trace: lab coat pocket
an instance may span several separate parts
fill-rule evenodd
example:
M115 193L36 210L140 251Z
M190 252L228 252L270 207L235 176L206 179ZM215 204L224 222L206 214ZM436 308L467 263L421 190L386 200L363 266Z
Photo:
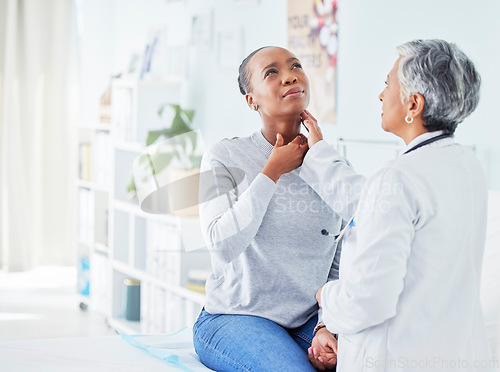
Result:
M365 359L365 349L363 346L355 344L352 340L352 335L339 335L338 346L338 358L337 371L341 372L350 371L363 371L367 370Z

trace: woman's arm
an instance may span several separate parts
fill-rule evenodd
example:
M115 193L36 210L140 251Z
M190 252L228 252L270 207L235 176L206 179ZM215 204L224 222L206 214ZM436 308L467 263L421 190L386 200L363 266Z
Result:
M307 148L300 137L287 145L283 145L282 139L278 140L264 169L242 193L241 190L248 181L243 170L227 166L232 163L228 152L222 143L207 151L202 161L200 187L200 219L205 240L213 256L224 262L231 262L241 254L251 243L260 227L268 206L276 189L276 182L281 175L298 167L301 163Z

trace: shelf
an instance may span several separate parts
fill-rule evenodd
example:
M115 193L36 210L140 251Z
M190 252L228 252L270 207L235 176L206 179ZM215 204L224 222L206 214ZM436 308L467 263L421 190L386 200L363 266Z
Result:
M100 243L96 243L95 246L95 251L105 254L109 254L109 247L108 247L105 245Z
M163 129L174 118L175 110L165 110L161 118L158 114L158 109L167 103L177 103L182 95L183 85L181 81L114 79L112 83L111 124L97 122L77 122L78 166L76 185L79 215L76 244L79 251L90 257L90 288L92 309L103 312L112 326L124 333L155 332L165 332L180 326L192 325L205 301L205 294L186 289L188 273L192 269L207 269L210 265L209 253L204 245L198 217L183 217L165 214L152 214L142 211L136 199L131 199L128 191L137 157L146 151L145 143L150 131ZM124 279L137 279L141 281L141 322L123 320Z
M155 221L168 222L174 224L180 222L184 225L187 225L197 223L199 219L198 217L183 217L177 216L170 214L153 214L142 211L140 207L136 204L131 202L127 202L120 200L113 200L113 207L117 210L135 215L136 216L144 218Z
M132 142L120 141L116 141L114 144L115 149L125 151L138 153L138 154L144 151L146 147L144 144Z
M124 319L120 319L112 317L108 319L108 321L110 326L115 329L120 333L124 333L128 335L136 334L140 334L141 332L141 326L140 321L128 321Z
M88 309L88 308L92 306L90 297L86 295L83 295L79 293L78 296L79 302L79 306L82 311L84 311Z
M105 185L103 185L90 181L78 179L75 184L79 187L97 191L106 192L110 193L110 187Z
M110 131L112 126L111 123L80 123L78 126L79 129L93 130L96 131Z
M205 295L200 293L189 290L183 287L173 285L166 282L160 279L154 277L141 270L134 268L120 262L114 261L112 265L114 269L124 274L128 275L137 279L141 281L148 282L156 286L165 290L170 293L172 293L197 304L203 305L205 302Z
M113 206L114 208L123 212L130 213L137 215L143 216L147 214L141 210L137 204L130 202L123 201L119 200L114 200L113 202Z
M78 239L78 244L81 245L88 247L86 248L90 248L94 247L94 242L80 239Z
M184 83L184 79L180 78L174 78L156 77L158 78L144 79L142 80L130 78L117 78L113 80L113 85L119 87L136 88L137 86L144 87L161 87L170 86L178 88Z
M127 202L119 200L113 200L113 207L117 210L123 212L132 214L138 217L147 218L145 219L156 221L168 222L173 224L177 222L176 217L172 215L162 214L152 214L142 211L140 207L136 204L131 202Z

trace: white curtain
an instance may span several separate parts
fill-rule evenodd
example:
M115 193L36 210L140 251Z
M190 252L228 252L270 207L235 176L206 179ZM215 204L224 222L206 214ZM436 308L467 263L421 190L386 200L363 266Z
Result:
M25 270L41 265L74 265L76 261L75 252L75 187L76 171L74 126L76 95L76 20L73 0L0 0L0 268L9 271Z

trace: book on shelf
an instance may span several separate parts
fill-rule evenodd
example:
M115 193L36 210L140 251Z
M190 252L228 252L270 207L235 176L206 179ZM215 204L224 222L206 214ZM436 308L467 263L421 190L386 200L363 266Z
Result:
M101 123L111 123L111 85L109 85L101 96L100 99L100 104L99 108L100 120Z
M186 286L187 289L192 291L204 294L206 293L205 286L205 284L189 283Z
M91 169L92 161L92 149L90 143L79 143L79 179L87 181L91 181L92 177L92 167Z
M109 186L111 183L111 161L112 151L111 138L109 132L103 131L97 131L95 135L93 156L94 162L94 181L98 184L104 186Z
M186 289L205 294L205 287L207 279L211 275L212 271L211 270L189 269L187 276L187 280Z
M134 131L134 114L133 110L134 104L134 92L132 88L128 87L116 87L113 91L112 115L116 138L122 141L128 142L132 142L135 140Z
M90 254L90 290L92 305L93 309L107 314L111 296L110 290L111 286L111 282L109 274L109 264L107 258L101 254L95 253Z
M146 271L155 277L174 285L180 285L181 276L179 270L180 270L181 250L180 238L175 225L157 221L148 221L146 228Z
M184 299L172 293L166 293L166 308L164 313L165 329L167 333L175 332L178 331L184 327L186 319L185 320L184 305Z
M88 243L92 242L94 237L94 213L93 209L94 201L94 196L91 190L83 188L79 188L78 193L78 222L79 230L78 232L80 241Z
M141 332L146 333L171 333L180 330L185 326L184 306L184 299L163 289L144 281L141 285Z

